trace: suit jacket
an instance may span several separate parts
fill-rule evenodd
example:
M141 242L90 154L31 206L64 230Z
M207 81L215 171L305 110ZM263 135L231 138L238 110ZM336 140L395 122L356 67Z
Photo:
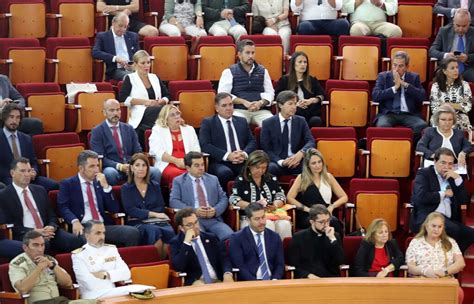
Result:
M10 98L10 99L14 100L18 100L20 105L25 106L25 100L23 97L16 89L12 84L7 76L3 75L0 74L0 99Z
M262 124L260 139L260 146L269 156L272 161L276 162L281 160L280 154L282 150L281 135L282 133L279 115L274 115L274 116L264 120ZM315 147L315 142L306 121L302 116L294 115L291 122L291 132L290 136L291 144L291 149L294 154L301 150L304 152L308 149Z
M204 24L207 33L212 25L216 22L223 20L220 15L220 13L225 7L229 8L233 10L234 17L237 22L243 25L245 24L246 13L248 13L250 8L248 0L202 0L201 4L204 15ZM224 6L226 2L227 6Z
M122 144L122 148L124 152L124 159L120 159L113 135L106 121L105 121L92 129L90 145L92 150L103 156L102 162L103 168L110 167L116 168L117 163L128 163L132 155L136 153L142 152L142 150L138 140L137 134L131 126L125 123L119 122L119 127Z
M339 275L339 265L343 264L344 260L344 254L342 244L338 234L336 234L337 240L332 243L326 236L321 236L322 240L322 248L316 248L309 244L313 244L314 238L318 237L311 227L294 233L290 247L290 264L295 267L295 278L306 278L311 273L318 276L327 277L334 277ZM315 252L316 250L320 252L322 256L322 261L319 262L315 261ZM317 271L312 271L316 265L324 265L325 269L319 269L321 273L314 273Z
M188 174L190 173L185 173L174 178L172 188L170 195L170 208L182 209L188 207L195 208L195 203L193 187L193 177ZM216 214L215 218L220 221L223 221L221 216L226 210L228 206L228 200L226 194L222 189L216 176L206 173L205 172L201 179L205 187L209 206L210 206L216 209ZM208 219L200 219L202 221Z
M415 183L412 196L412 201L413 209L411 219L411 230L415 233L419 231L420 226L423 222L428 214L436 210L440 202L440 197L439 193L440 189L439 183L433 166L430 167L419 169L415 178ZM451 220L461 223L461 204L468 203L468 193L463 182L460 186L456 186L455 182L451 177L448 181L454 195L451 198Z
M259 266L259 259L256 242L255 241L249 226L248 226L233 234L230 239L230 258L233 266L239 268L238 277L239 280L246 281L256 280L256 276ZM268 267L271 272L271 279L282 279L284 274L284 260L283 249L281 239L278 234L266 228L264 234L265 246L265 252L267 257Z
M1 127L0 132L0 147L3 147L0 156L0 181L10 185L10 166L13 159L13 154L9 143L10 139L7 139L6 135L3 130ZM35 169L39 173L37 162L32 142L31 137L23 132L17 131L17 135L20 146L20 150L21 156L29 159L31 167Z
M95 43L92 51L92 55L94 59L98 59L104 61L106 65L106 73L107 77L111 77L112 73L117 69L117 63L112 61L114 56L116 56L115 43L113 34L111 30L105 32L101 32L96 35ZM139 38L138 34L128 31L124 35L129 57L128 60L131 61L133 60L133 56L136 51L140 50L139 43Z
M455 35L454 28L452 24L448 24L440 29L435 39L435 40L430 48L429 53L430 57L434 57L441 61L444 57L445 52L451 52L454 39ZM465 68L473 66L474 56L474 27L471 26L468 30L466 34L465 52L468 56L468 60L465 64Z
M436 150L441 147L443 142L443 138L437 131L435 127L429 127L424 130L423 135L417 144L416 149L418 151L423 152L425 159L431 159ZM468 155L472 149L472 145L464 135L464 131L457 129L453 129L453 135L450 139L456 158L462 150Z
M227 151L226 139L224 129L217 114L206 118L202 121L199 136L199 141L202 148L202 151L209 154L212 161L217 162L223 162L223 158ZM241 150L249 154L256 149L256 142L245 118L234 116L232 116L232 122L236 132L239 145Z
M71 224L72 220L77 219L81 222L84 216L85 210L85 204L82 193L79 177L76 175L60 181L60 188L57 200L59 210L62 216L68 224ZM112 220L105 215L105 210L114 213L119 212L119 203L115 199L112 192L106 193L98 182L94 180L93 186L97 200L99 212L103 218L105 223L109 225L113 224Z
M366 277L371 276L368 272L372 265L375 255L375 245L372 243L365 240L362 240L361 244L355 257L353 271L354 276L361 277ZM398 246L396 239L390 239L385 245L385 250L390 260L388 264L393 264L395 268L394 276L397 276L399 268L404 262L404 257Z
M23 226L23 209L19 198L13 185L11 184L7 186L7 187L0 191L0 208L9 224L14 224L13 231L13 239L21 241L25 233L33 229L29 228ZM51 226L56 228L58 227L56 215L51 205L49 198L45 189L41 186L30 184L28 187L33 197L37 207L44 226Z
M183 243L185 235L182 231L178 235L171 240L171 262L174 270L187 273L185 280L185 285L190 285L201 277L202 271L197 257L192 246ZM227 257L226 249L223 243L219 241L217 237L212 234L200 232L200 237L209 261L213 268L219 280L223 281L223 274L226 272L231 272L231 265Z
M434 5L433 9L433 13L436 14L441 14L445 15L448 19L450 23L452 22L451 11L454 7L454 9L460 8L461 0L438 0L436 4ZM470 0L468 2L468 9L471 14L471 16L474 16L474 1ZM471 17L471 25L474 25L473 21L474 21L473 17L472 19Z
M392 71L388 71L379 73L375 86L373 89L372 94L373 101L380 103L378 116L387 114L393 111L396 94L401 94L401 88L395 94L392 89L394 82ZM419 75L415 73L406 71L404 78L404 81L410 84L406 90L405 88L405 100L408 108L408 112L412 114L419 115L421 105L425 98L425 91L420 82Z

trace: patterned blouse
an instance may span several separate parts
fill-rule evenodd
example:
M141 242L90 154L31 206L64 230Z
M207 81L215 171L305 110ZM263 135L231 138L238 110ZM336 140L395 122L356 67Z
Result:
M406 263L414 262L416 266L421 268L422 272L428 269L446 269L450 265L454 264L454 255L462 254L460 250L458 245L455 240L449 237L448 238L452 245L451 250L445 253L439 240L434 247L427 242L424 237L421 238L414 238L410 243L408 248L406 252Z
M252 181L246 181L242 176L238 176L236 180L232 189L232 193L228 201L232 204L237 205L239 201L243 200L251 203L259 201L262 197L267 199L268 204L272 204L276 200L280 200L286 203L286 198L285 194L280 185L276 177L272 176L269 180L263 182L261 189Z
M434 82L431 89L430 101L431 105L432 113L434 113L438 110L441 105L445 103L458 104L461 106L462 110L456 110L457 121L456 126L458 129L465 130L471 130L472 127L469 120L468 113L472 109L472 104L471 100L472 96L471 90L467 81L463 81L461 86L448 86L446 92L440 91L438 83Z

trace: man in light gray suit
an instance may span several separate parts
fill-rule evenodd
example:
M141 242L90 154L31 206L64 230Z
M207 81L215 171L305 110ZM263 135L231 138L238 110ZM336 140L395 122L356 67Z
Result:
M221 241L228 239L234 233L229 226L223 222L222 215L226 210L228 206L228 199L225 193L222 189L216 176L209 174L205 172L204 161L203 155L199 152L190 151L184 158L184 164L188 172L174 178L170 198L170 207L178 209L189 207L194 208L198 217L201 231L214 233Z
M474 81L474 27L469 26L471 17L469 11L464 9L459 9L456 12L452 23L441 28L434 42L429 51L430 57L435 57L440 61L447 57L455 57L458 61L459 73L463 75L464 80L471 82Z
M474 0L438 0L438 2L434 5L433 9L433 13L437 14L441 14L445 15L448 19L450 24L451 23L455 14L457 10L461 8L469 10L470 14L474 16ZM471 25L474 25L474 20L471 18Z

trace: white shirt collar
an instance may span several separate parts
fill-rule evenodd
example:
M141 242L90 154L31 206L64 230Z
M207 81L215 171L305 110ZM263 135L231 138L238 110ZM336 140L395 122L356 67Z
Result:
M280 123L284 122L285 118L280 114L282 113L277 114L279 115L279 119ZM288 118L289 122L292 120L292 116L291 116Z
M83 178L80 174L81 173L78 173L78 177L80 181L80 185L81 184L88 182L88 181ZM94 183L92 182L91 182L92 184Z
M256 232L249 226L249 228L254 238L254 240L257 236L257 234L260 234L263 238L265 230L264 231L260 233Z
M107 119L105 121L109 128L115 127L119 128L119 123L120 125L119 121L116 125L111 124Z
M228 119L224 118L219 115L217 115L222 124L225 125L227 121L231 121L232 123L232 116Z
M119 38L120 39L124 38L124 35L120 36L117 36L114 31L112 26L111 29L111 30L113 34L114 39Z
M17 130L13 132L12 132L5 127L3 127L3 130L8 140L12 134L16 134L14 135L18 138Z
M30 191L28 186L24 188L24 189L17 185L13 182L12 183L12 184L14 188L18 194L23 194L23 191L26 190L29 192L32 192Z

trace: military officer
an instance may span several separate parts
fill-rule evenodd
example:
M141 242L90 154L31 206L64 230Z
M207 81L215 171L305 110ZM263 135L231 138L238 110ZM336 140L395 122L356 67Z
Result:
M10 282L17 292L24 294L29 293L28 303L32 303L43 300L68 300L59 296L58 286L69 288L72 287L72 280L69 274L62 268L58 264L56 260L52 257L44 254L45 246L45 242L43 237L39 231L31 230L24 235L22 248L25 252L17 256L10 262L9 269L9 274Z
M105 244L105 227L102 222L95 220L90 220L84 224L84 233L87 244L73 252L72 257L73 267L82 299L93 299L108 296L126 295L130 291L140 290L136 285L130 285L119 287L115 287L115 282L130 280L131 274L127 265L120 256L116 246ZM145 286L144 289L150 286Z

